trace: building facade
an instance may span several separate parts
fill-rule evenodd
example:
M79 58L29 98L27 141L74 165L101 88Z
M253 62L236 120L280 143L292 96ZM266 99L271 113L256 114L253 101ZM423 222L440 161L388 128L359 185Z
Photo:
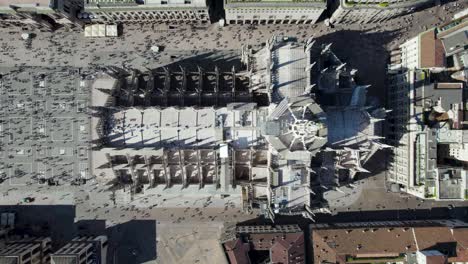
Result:
M77 237L75 238L57 251L51 255L51 264L71 263L78 264L106 264L107 248L107 236L98 236L96 237Z
M388 68L388 106L392 111L389 120L387 137L390 145L395 146L390 161L387 179L394 186L399 186L400 190L422 198L435 199L449 199L462 200L468 198L467 185L467 172L466 168L468 157L468 140L466 98L466 80L463 73L467 70L463 58L466 54L468 24L465 17L422 33L401 45L399 50L393 52L392 64ZM456 49L452 47L461 47Z
M13 1L2 2L0 6L0 26L19 26L30 25L42 29L52 30L60 26L66 26L70 27L81 26L82 23L77 16L83 5L82 1L72 0L59 0L57 1L45 0L39 1L26 1L21 3Z
M375 23L387 20L411 12L424 5L432 4L433 0L415 0L417 1L409 0L359 0L353 1L345 0L340 0L337 8L333 13L330 19L330 22L339 24L340 23Z
M32 237L30 238L26 238L6 241L5 245L2 247L0 247L0 263L30 264L46 264L50 263L51 243L51 239L47 237L37 238Z
M254 24L252 23L263 24L281 23L290 24L312 24L316 22L324 11L326 10L327 4L325 0L315 0L295 1L291 0L287 1L277 1L265 0L255 1L233 0L224 0L225 18L227 24Z
M466 158L460 148L464 148L468 134L463 125L465 121L464 113L465 99L462 93L466 86L461 82L443 82L434 78L438 77L428 71L420 70L409 70L402 73L392 75L389 79L389 107L393 109L389 122L388 139L391 145L395 146L390 162L389 170L387 175L390 182L400 185L402 190L420 198L443 199L465 199L467 187L466 171L463 166Z
M88 0L85 2L84 11L79 16L83 21L94 22L110 22L114 23L119 22L165 22L169 23L182 22L204 23L209 22L209 9L206 0L154 0L146 1L124 0L114 1Z

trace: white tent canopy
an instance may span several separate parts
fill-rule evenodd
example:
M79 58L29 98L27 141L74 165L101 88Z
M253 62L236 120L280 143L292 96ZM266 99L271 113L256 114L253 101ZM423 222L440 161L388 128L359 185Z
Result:
M94 25L89 25L85 26L85 32L84 30L85 37L104 37L109 36L114 37L118 36L117 27L117 25L112 25L96 24L92 24Z
M106 25L106 36L116 37L118 36L117 25Z

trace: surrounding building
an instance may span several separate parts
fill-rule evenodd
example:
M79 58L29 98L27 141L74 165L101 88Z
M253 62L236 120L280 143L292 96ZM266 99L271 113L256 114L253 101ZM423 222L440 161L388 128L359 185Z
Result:
M466 46L468 42L466 35L468 24L468 15L461 16L440 26L433 28L421 33L417 36L405 42L396 49L392 51L392 64L388 66L390 71L395 71L421 69L426 69L434 72L438 72L446 70L455 71L461 71L465 69L468 64L468 50ZM454 76L459 76L458 79L462 76L461 72Z
M104 264L108 262L106 262L107 250L107 236L99 236L97 237L79 237L75 238L57 251L51 255L51 264L61 264L65 263L84 264Z
M366 105L366 86L356 85L354 81L355 70L349 68L331 52L330 46L314 46L313 38L302 44L286 38L272 37L263 48L256 49L242 48L243 71L223 71L217 68L210 72L199 68L190 70L183 67L164 68L145 73L128 73L116 68L107 68L108 73L115 78L108 86L93 90L93 108L99 110L94 116L92 123L96 130L94 142L99 142L93 152L93 175L101 175L118 186L130 186L131 194L175 192L189 194L203 193L240 196L245 210L260 206L271 217L278 213L300 213L311 204L316 193L352 182L357 173L369 173L363 166L375 152L388 146L379 142L380 122L385 117L386 111L375 106Z
M395 190L399 189L422 198L439 199L453 199L462 200L468 198L467 177L468 145L466 84L468 31L468 17L465 16L454 21L423 33L401 45L399 50L393 52L392 65L389 65L388 89L389 93L388 104L393 111L389 119L388 139L390 144L395 146L390 162L387 178Z
M413 69L422 69L440 70L445 68L445 59L442 41L436 37L436 29L431 29L403 43L398 50L393 51L394 56L392 62L395 63L390 70Z
M336 9L333 13L330 19L330 22L335 23L376 23L390 19L413 11L422 6L432 4L434 0L355 0L338 0L338 5Z
M4 212L0 213L0 238L7 237L12 230L14 230L15 226L15 224L16 214L13 212Z
M455 263L468 263L468 228L466 224L456 221L442 221L427 221L367 222L363 223L357 222L328 225L324 224L311 225L312 239L312 248L314 263L318 264L325 263L409 263L413 264L428 263L438 264Z
M326 0L305 0L301 1L287 0L260 0L256 1L240 0L224 0L225 18L227 24L270 24L274 23L297 24L306 24L315 23L326 9L327 8L327 4Z
M206 0L151 0L147 1L135 0L119 0L115 1L101 0L86 0L84 7L84 11L78 15L83 21L94 22L110 22L114 23L119 22L167 22L171 23L178 22L189 22L204 23L209 22L209 9Z
M108 239L106 235L85 235L78 236L70 240L66 240L68 243L63 246L64 238L68 233L64 235L63 231L57 234L51 233L51 223L44 223L42 218L37 220L43 223L39 224L30 222L28 217L25 221L19 225L15 225L16 212L7 211L1 213L0 238L0 263L5 264L107 264ZM68 230L72 233L85 231L81 226L77 225L77 231L74 226ZM39 226L43 229L29 229L30 226ZM73 224L73 218L69 223ZM60 245L61 246L57 251L56 248Z
M46 237L31 237L29 238L25 238L13 240L7 240L3 246L0 246L0 263L17 264L46 264L50 263L51 243L50 238Z
M239 226L236 228L235 237L227 240L222 244L228 260L230 264L270 263L299 264L305 263L305 254L304 235L302 230L296 225L279 225L275 226Z
M0 26L19 26L30 25L42 29L52 30L60 26L67 26L72 27L77 26L81 26L82 22L76 17L83 6L83 2L76 0L59 0L55 1L49 0L39 0L37 1L2 1L0 4Z

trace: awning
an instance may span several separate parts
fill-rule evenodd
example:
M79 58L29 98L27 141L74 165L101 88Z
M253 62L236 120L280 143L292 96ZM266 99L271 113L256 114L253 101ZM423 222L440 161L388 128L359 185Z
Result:
M94 24L93 25L89 25L85 26L85 37L104 37L109 36L114 37L118 35L117 31L117 27L118 26L114 25Z
M117 25L106 25L106 36L112 37L116 37L118 36Z

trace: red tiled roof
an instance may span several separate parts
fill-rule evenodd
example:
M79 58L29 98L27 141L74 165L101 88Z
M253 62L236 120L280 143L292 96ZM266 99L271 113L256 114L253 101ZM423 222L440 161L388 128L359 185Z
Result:
M445 53L443 45L441 40L436 38L435 29L428 31L423 33L420 37L420 60L421 68L445 67Z
M312 232L314 259L314 263L320 263L324 261L335 263L339 263L343 262L346 256L373 257L384 257L397 256L403 253L434 249L456 248L455 256L449 256L449 262L468 262L468 228L432 227L418 227L406 228L402 227L384 228L378 228L321 229Z
M286 264L291 263L304 263L305 259L304 236L302 232L296 232L294 233L266 233L244 234L246 242L242 242L241 238L224 243L225 250L231 264L251 263L250 262L248 255L249 250L255 250L259 251L270 250L271 263L282 263Z
M243 243L240 239L236 239L236 240L229 241L225 243L224 244L225 251L231 264L250 264L250 261L248 255L249 247Z
M297 232L293 234L288 234L287 238L278 240L276 242L270 249L271 254L271 258L272 263L304 263L305 259L304 254L305 254L304 249L304 237L302 233L298 234Z
M399 228L368 228L346 229L337 229L315 230L313 232L314 255L315 263L320 263L320 260L326 260L335 263L339 255L356 255L363 254L377 256L398 256L399 253L416 250L416 246L410 229Z
M449 258L450 263L451 262L468 262L468 228L456 228L452 230L453 236L457 242L457 248L456 257Z

